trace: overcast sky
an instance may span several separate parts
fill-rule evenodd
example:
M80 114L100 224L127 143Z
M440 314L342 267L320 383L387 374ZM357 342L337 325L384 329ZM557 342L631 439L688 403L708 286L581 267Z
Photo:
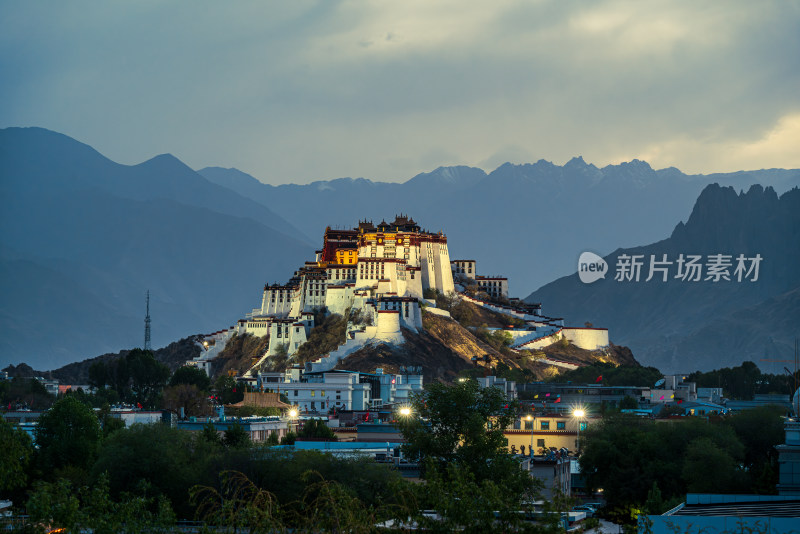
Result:
M576 154L599 166L640 158L659 168L673 166L691 174L775 167L800 168L800 2L794 1L511 1L493 0L333 2L53 1L0 0L0 126L39 126L62 132L90 145L114 160L131 165L169 151L197 170L205 166L236 167L269 183L299 183L347 176L397 182L441 165L467 164L491 170L505 161L520 163L546 159L561 165Z

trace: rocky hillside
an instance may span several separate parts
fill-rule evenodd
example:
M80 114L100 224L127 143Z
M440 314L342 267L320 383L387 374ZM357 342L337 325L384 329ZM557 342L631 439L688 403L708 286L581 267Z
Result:
M426 382L437 380L449 382L458 376L477 367L487 373L494 373L500 364L512 370L530 371L524 375L532 380L542 380L563 372L565 368L543 363L546 358L579 365L586 365L599 362L633 366L639 365L629 348L612 345L604 351L587 351L570 344L556 343L537 352L516 352L504 348L498 350L477 337L474 332L452 319L426 312L423 316L424 332L416 333L407 330L403 332L406 343L398 347L383 345L365 347L342 360L336 368L372 372L381 367L385 372L398 372L401 366L421 366ZM475 355L479 360L473 362Z

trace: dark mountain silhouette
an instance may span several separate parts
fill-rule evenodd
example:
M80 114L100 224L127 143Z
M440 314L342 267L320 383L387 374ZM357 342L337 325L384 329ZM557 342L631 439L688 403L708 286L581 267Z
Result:
M308 235L316 235L328 225L350 227L357 218L370 218L377 222L396 213L408 213L430 230L442 230L447 234L451 258L469 257L478 261L478 270L484 274L508 275L512 294L523 296L542 285L572 271L580 253L586 249L606 254L619 247L629 247L655 241L670 233L676 220L686 220L694 202L704 187L713 181L743 189L754 183L772 185L779 193L800 184L800 170L768 170L704 176L688 176L673 168L655 171L646 163L639 160L600 168L575 158L562 167L546 161L522 165L505 164L488 174L479 169L467 167L441 167L429 173L423 173L401 184L345 178L302 185L269 186L235 169L206 168L198 171L212 181L230 188L268 206Z
M0 326L4 334L0 343L0 365L23 361L37 368L53 369L71 361L143 345L144 292L150 289L153 347L163 346L179 338L227 327L258 302L259 291L267 278L286 279L314 250L301 232L262 205L203 178L170 155L159 156L137 166L115 164L87 146L62 135L40 129L0 129L0 192L7 203L0 213L0 290L3 296Z
M142 345L144 293L152 290L153 344L158 347L185 336L227 327L256 304L263 282L283 281L319 247L325 226L351 227L360 218L380 219L408 212L428 229L447 232L451 257L474 257L481 273L509 275L512 295L523 295L539 285L574 270L575 260L584 249L606 254L617 247L652 242L669 233L675 221L686 219L699 192L712 180L739 188L751 183L772 184L779 193L800 182L797 170L767 170L706 176L688 176L675 169L654 170L639 160L600 168L576 158L561 167L546 161L522 165L506 164L488 174L472 167L442 167L399 184L347 178L296 185L269 186L235 169L208 168L196 173L171 155L163 155L134 166L118 165L88 146L63 135L37 128L0 129L0 193L6 201L0 220L0 287L2 291L0 365L24 361L38 368L54 368L71 361ZM545 301L545 312L564 314L556 305L564 301ZM757 306L761 301L749 299L742 306ZM586 319L606 327L599 316Z
M733 188L712 184L702 191L688 220L677 225L669 238L643 247L620 249L605 257L609 268L607 277L591 284L582 284L577 274L561 278L535 291L527 300L546 302L551 313L564 317L573 324L591 321L608 327L615 342L629 346L643 365L652 365L666 371L685 372L738 365L744 360L781 359L791 358L794 338L800 331L800 189L794 188L779 197L773 189L754 185L746 192L737 193ZM666 283L658 271L648 283L650 256L662 261L664 253L673 263L682 254L701 255L704 266L701 282L693 282L676 278L678 266L672 263ZM622 255L644 257L640 280L614 280ZM708 279L707 264L710 255L731 254L730 281ZM757 282L744 277L740 283L734 273L739 253L748 258L762 256ZM762 368L780 373L784 365L762 363Z

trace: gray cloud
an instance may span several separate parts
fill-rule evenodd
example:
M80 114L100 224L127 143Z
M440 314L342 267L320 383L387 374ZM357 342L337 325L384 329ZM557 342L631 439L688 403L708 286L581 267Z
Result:
M597 166L642 156L658 167L675 166L692 173L767 167L800 167L800 72L800 4L787 2L524 2L408 2L171 2L102 3L98 2L1 2L0 12L0 126L37 125L65 132L124 163L135 163L162 152L171 152L193 166L236 166L268 182L302 182L342 176L400 180L442 164L498 165L503 158L535 157L561 162L580 154Z

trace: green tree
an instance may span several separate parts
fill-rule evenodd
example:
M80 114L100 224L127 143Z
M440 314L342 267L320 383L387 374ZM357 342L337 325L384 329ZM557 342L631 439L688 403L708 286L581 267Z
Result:
M251 441L249 435L242 425L238 423L234 423L224 433L223 443L230 448L244 448L251 445Z
M223 375L218 378L214 385L214 389L219 402L222 404L234 404L243 400L245 387L243 385L237 384L236 380L231 376Z
M104 403L101 407L100 411L98 414L98 418L100 422L103 433L103 437L106 438L115 431L125 428L125 422L121 419L112 416L110 407L108 403Z
M297 437L311 439L320 439L332 441L337 441L338 439L332 430L323 421L312 419L304 422L302 426L297 433Z
M45 532L44 526L48 525L50 532L62 527L68 532L83 532L88 530L97 534L114 534L120 532L171 532L175 521L175 517L166 499L124 492L119 502L112 500L109 494L108 477L103 475L91 486L76 487L64 478L52 483L39 482L31 493L26 507L30 517L32 530Z
M297 435L293 432L290 431L280 439L280 445L293 445L295 444Z
M633 384L652 385L664 376L657 368L627 365L618 366L610 363L597 362L591 365L584 366L558 374L548 379L549 382L572 382L576 384L594 384L601 375L603 384L611 386L629 386Z
M620 401L619 408L622 409L638 409L639 405L637 401L632 396L627 395Z
M204 392L209 392L211 385L211 381L207 374L202 370L195 366L184 366L177 369L170 379L169 384L171 386L175 386L181 384L196 386L199 391Z
M92 363L89 367L88 373L89 377L89 385L97 389L103 389L106 385L111 383L111 378L108 366L103 361L99 360Z
M334 480L325 480L318 472L308 471L301 477L307 485L303 499L302 513L295 514L295 523L302 532L344 532L361 533L374 532L376 524L382 516L380 507L366 506L349 488Z
M469 380L452 385L434 383L427 385L422 393L414 398L412 405L412 416L401 419L398 424L407 442L403 447L405 454L409 457L426 463L425 477L449 475L448 466L453 465L465 470L480 481L490 481L506 491L509 506L519 506L522 500L530 499L536 494L537 488L533 478L520 469L518 461L507 452L507 442L503 432L511 423L518 407L507 400L501 390L493 387L481 388L476 381ZM435 468L436 474L427 471Z
M104 473L108 473L110 492L113 499L121 499L122 495L135 489L149 497L166 497L180 517L191 517L193 510L189 507L187 488L202 482L214 463L219 460L220 449L190 432L183 431L160 424L144 425L136 424L114 433L102 444L97 460L92 468L92 478L97 481Z
M212 444L221 445L222 443L219 433L213 423L209 421L203 427L201 434L202 439Z
M63 528L70 532L79 532L80 524L80 501L69 480L59 478L55 483L49 483L39 480L35 485L34 490L27 502L26 509L32 522L49 524L53 529Z
M170 377L169 367L155 360L152 352L139 349L134 349L125 356L127 368L130 374L133 399L144 406L154 408L158 403L158 396Z
M27 486L28 467L34 451L31 439L22 429L0 417L0 496L10 496L14 490Z
M753 490L758 493L775 493L775 486L778 482L778 455L775 446L784 442L784 408L779 406L764 406L740 412L724 419L723 424L731 428L745 447L744 466L750 477Z
M0 405L12 409L16 409L18 404L32 409L44 409L50 406L54 400L54 396L49 394L44 386L39 380L32 378L14 378L11 380L4 380L0 381Z
M182 408L185 416L205 416L210 415L213 411L206 394L193 384L178 384L176 385L164 388L162 393L163 407L168 410L179 413Z
M370 459L337 458L317 451L263 449L256 457L249 451L228 450L224 468L245 473L249 479L276 496L286 514L287 523L298 528L304 524L299 516L309 513L304 503L313 502L315 490L308 488L323 480L337 483L367 508L383 510L378 515L382 521L390 511L400 509L419 510L409 483L396 471L384 464L379 464ZM402 519L408 519L407 510Z
M72 467L84 470L90 468L97 454L97 449L102 436L100 424L92 409L71 396L66 396L54 403L52 407L40 416L35 432L35 438L38 448L38 462L44 473L51 473L55 470Z
M665 501L685 495L689 487L699 486L701 476L705 476L710 480L720 480L727 489L736 487L741 477L739 463L744 455L744 447L730 428L698 419L684 419L678 422L656 422L625 414L613 414L604 418L600 423L590 426L583 435L582 453L579 461L589 489L603 488L608 510L617 510L618 519L630 522L630 509L643 507L645 497L655 481ZM703 469L702 462L708 462L720 471L711 476ZM692 476L692 469L706 474Z
M196 517L210 525L225 532L278 532L284 529L280 518L278 503L273 494L258 487L242 472L226 470L219 473L220 489L205 485L195 485L190 490L191 503L196 509Z
M682 474L688 492L697 493L733 493L740 492L745 489L742 480L744 474L738 468L740 458L736 458L727 450L716 443L709 437L700 437L691 441L686 448L685 457L683 464Z

